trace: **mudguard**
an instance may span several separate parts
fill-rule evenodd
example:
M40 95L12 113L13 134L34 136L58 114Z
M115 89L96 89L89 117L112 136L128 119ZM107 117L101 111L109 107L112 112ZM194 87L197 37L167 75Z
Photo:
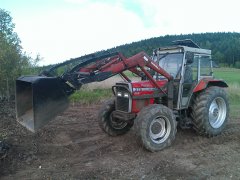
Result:
M204 78L203 80L202 78L193 90L193 93L200 91L208 87L209 86L213 86L224 87L228 87L227 83L223 80L213 79L208 78Z

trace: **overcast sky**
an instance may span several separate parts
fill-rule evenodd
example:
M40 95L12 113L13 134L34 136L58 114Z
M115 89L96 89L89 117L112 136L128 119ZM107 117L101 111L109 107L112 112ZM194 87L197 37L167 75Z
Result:
M41 63L45 65L59 62L93 52L144 39L166 35L210 32L240 32L240 20L239 0L140 0L51 0L0 0L0 7L10 12L16 26L15 30L18 34L21 40L24 51L33 56L39 53L43 59Z

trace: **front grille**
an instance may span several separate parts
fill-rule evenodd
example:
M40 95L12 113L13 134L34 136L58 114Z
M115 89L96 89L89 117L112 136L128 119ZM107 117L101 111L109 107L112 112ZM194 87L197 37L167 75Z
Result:
M124 85L123 87L122 83L120 86L116 85L116 110L125 111L123 112L128 112L130 111L129 107L130 99L131 97L129 93L128 86ZM129 96L126 96L127 95Z
M128 112L129 110L129 98L119 97L117 97L116 104L116 110L118 110Z

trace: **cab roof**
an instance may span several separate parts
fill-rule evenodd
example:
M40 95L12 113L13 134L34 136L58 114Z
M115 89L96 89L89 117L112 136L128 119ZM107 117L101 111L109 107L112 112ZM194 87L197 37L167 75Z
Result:
M184 39L186 40L181 40L173 41L173 45L172 46L162 47L159 48L154 50L154 51L158 50L160 54L169 53L186 52L186 51L195 53L196 54L200 54L211 55L211 50L205 49L200 48L199 46L190 39Z

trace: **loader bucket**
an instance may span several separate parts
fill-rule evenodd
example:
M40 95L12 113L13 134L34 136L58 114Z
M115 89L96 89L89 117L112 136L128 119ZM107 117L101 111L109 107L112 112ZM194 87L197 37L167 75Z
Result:
M17 121L31 131L34 132L46 124L57 115L65 110L68 106L68 100L67 96L64 91L63 85L64 83L60 79L55 77L33 76L24 76L16 79L16 111Z

